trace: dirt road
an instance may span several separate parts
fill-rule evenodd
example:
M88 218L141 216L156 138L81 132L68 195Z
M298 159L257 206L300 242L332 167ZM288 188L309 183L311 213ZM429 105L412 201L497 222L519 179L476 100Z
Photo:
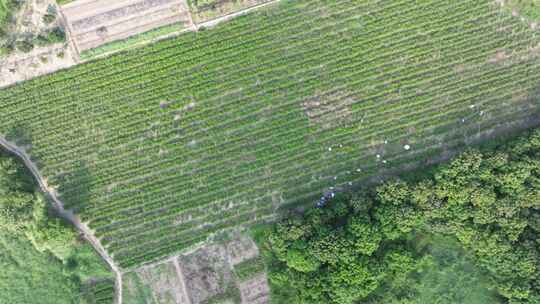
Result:
M53 188L48 186L46 181L42 176L36 166L31 160L26 151L15 144L6 140L6 139L0 136L0 145L9 151L21 158L26 166L37 180L42 191L51 198L53 207L61 217L73 224L83 235L86 240L93 246L98 253L106 262L115 274L115 285L116 303L119 304L123 303L122 294L122 275L120 270L113 260L108 254L100 242L94 235L87 225L81 222L78 216L77 216L70 210L65 210L64 205L59 199L56 190Z

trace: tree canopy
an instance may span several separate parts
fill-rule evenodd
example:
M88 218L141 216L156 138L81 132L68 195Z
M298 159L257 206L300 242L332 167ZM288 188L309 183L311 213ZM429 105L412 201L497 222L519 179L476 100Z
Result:
M326 206L309 210L303 214L295 214L273 226L264 245L269 262L270 279L276 299L286 298L291 303L448 303L540 303L540 129L489 151L469 150L449 163L434 168L428 176L418 180L393 180L366 191L339 195Z
M42 304L51 303L57 304L68 303L94 303L96 297L92 293L94 284L111 281L112 273L90 245L78 239L75 230L62 220L55 216L46 199L39 191L32 178L24 166L15 159L0 150L0 303L21 304L38 303Z

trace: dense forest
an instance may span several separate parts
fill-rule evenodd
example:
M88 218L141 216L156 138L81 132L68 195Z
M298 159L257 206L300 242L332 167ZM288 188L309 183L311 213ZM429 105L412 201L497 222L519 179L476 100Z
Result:
M275 303L408 303L479 303L540 303L540 129L488 151L469 150L449 163L421 172L422 178L412 174L354 194L340 194L325 206L286 218L267 231L263 242Z
M45 197L41 194L26 168L14 158L0 150L0 303L21 304L38 303L42 304L85 303L93 303L94 297L93 286L101 282L112 282L110 271L91 246L79 239L73 228L54 215Z

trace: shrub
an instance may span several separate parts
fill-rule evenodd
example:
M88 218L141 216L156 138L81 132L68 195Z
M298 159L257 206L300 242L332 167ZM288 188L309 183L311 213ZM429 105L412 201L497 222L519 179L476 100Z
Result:
M34 46L35 45L31 42L27 40L20 40L22 41L17 41L15 44L16 49L25 53L27 53L33 50Z
M49 24L53 23L56 19L56 15L47 13L47 14L44 15L42 19L45 24Z

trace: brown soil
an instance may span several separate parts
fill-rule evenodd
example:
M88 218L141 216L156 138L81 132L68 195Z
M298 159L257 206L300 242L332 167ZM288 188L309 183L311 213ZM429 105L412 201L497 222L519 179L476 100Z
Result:
M62 12L66 19L73 40L79 51L90 49L112 41L119 40L163 26L177 23L181 23L186 27L190 26L190 17L185 0L122 0L118 1L100 0L80 0L62 6Z
M191 8L193 12L193 18L196 24L199 26L209 27L215 25L215 21L220 22L224 19L231 17L240 12L240 13L248 11L254 8L260 7L267 4L279 1L280 0L242 0L238 1L232 0L216 0L209 3L208 2L203 5L192 5Z
M351 97L346 97L345 93L336 93L328 96L318 96L304 101L302 105L304 112L312 125L317 126L323 130L330 129L347 124L347 122L351 120L351 114L352 112L351 105L358 101Z
M243 304L258 304L269 303L269 288L267 282L266 274L262 273L248 280L239 282L233 272L234 265L259 256L259 251L255 243L250 237L243 235L239 232L231 232L230 239L206 244L189 252L152 264L144 266L133 271L145 287L152 290L152 299L158 304L204 304L213 299L219 298L232 289L237 289ZM127 279L128 292L130 283ZM227 301L226 297L220 300Z
M0 56L0 88L4 87L39 76L57 71L75 65L78 61L78 56L72 47L69 43L58 43L40 47L35 45L33 50L27 53L17 50L14 51L7 56ZM20 10L14 18L16 21L8 27L7 31L12 40L20 36L36 36L63 24L64 22L60 13L52 24L45 24L42 17L47 13L49 5L55 5L55 0L27 0L22 6Z
M219 245L210 245L204 247L189 255L179 257L180 266L186 282L186 288L190 294L191 302L195 304L203 303L207 300L217 295L225 293L229 284L233 279L232 270L227 260L227 253L224 247Z
M189 304L191 303L185 289L184 283L179 275L176 267L177 265L176 259L153 267L144 268L138 271L137 272L143 283L148 285L152 289L155 301L158 303Z
M229 261L232 266L242 263L244 261L252 259L259 255L259 251L256 245L252 239L246 236L242 236L227 243L226 247L229 257Z
M242 304L266 304L270 303L270 292L269 287L267 281L267 277L264 273L244 282L240 283L239 289L241 294Z

